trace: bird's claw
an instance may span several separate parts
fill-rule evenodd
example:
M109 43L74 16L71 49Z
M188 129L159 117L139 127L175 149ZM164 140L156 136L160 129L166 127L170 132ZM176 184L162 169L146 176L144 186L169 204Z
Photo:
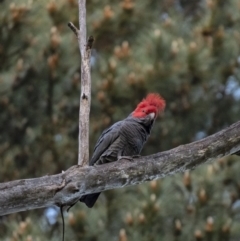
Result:
M140 155L133 155L132 158L136 158L134 159L139 158L142 156Z
M122 159L126 159L131 162L134 161L135 158L139 158L141 156L139 155L135 155L131 156L119 156L117 161L121 160Z
M130 161L133 161L133 157L131 156L119 156L117 161L121 160L122 159L126 159Z

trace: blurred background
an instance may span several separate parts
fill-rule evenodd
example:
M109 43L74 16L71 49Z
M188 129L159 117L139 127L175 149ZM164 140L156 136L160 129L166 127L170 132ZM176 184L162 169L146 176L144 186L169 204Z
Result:
M158 118L141 155L146 155L170 149L208 136L240 120L240 4L238 0L164 0L160 1L148 0L137 1L131 0L87 0L87 11L88 35L94 35L95 41L91 59L92 73L92 99L90 131L91 154L96 141L103 130L111 124L128 116L140 100L150 92L160 93L166 100L167 104L165 114ZM70 20L78 27L78 7L77 0L46 0L38 1L24 0L12 1L0 0L0 181L5 182L18 179L39 177L48 174L55 174L77 164L79 99L80 87L80 59L77 39L67 25ZM120 241L178 241L207 240L234 241L240 240L240 157L230 156L200 167L193 171L172 176L140 185L106 192L101 195L94 208L88 209L83 203L78 203L65 215L66 229L66 241L74 240L99 241L113 240ZM0 240L9 241L23 241L60 240L62 228L59 210L57 206L0 217Z

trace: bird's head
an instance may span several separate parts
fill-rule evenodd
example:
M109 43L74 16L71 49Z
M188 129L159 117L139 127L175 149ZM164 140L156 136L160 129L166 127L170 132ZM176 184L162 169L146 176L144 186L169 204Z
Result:
M165 105L165 101L159 94L153 93L149 93L146 98L141 101L137 106L135 110L133 111L132 116L136 118L143 118L149 116L152 120L156 118L158 114L164 110L166 103Z

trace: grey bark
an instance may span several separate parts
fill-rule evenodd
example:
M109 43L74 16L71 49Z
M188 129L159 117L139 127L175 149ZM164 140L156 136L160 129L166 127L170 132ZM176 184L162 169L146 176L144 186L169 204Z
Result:
M77 166L73 166L63 173L55 175L31 179L18 180L0 184L0 215L4 215L10 213L45 207L52 205L67 205L72 203L82 195L117 188L121 188L129 185L133 185L152 180L165 177L165 176L191 169L206 162L232 154L240 150L240 121L215 134L196 142L180 146L171 150L158 153L152 155L135 158L131 161L125 158L109 164L105 164L97 166L87 166L83 167Z
M80 30L76 33L78 33L78 38L79 46L81 57L81 92L80 99L79 122L79 139L78 160L78 165L84 166L88 164L89 156L89 117L90 113L91 95L91 77L90 66L91 48L87 48L86 25L86 0L78 0L79 10L79 22Z

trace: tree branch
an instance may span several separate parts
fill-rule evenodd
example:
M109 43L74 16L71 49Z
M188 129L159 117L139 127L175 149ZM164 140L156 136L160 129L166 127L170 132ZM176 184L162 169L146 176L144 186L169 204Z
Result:
M73 32L76 36L78 39L79 31L76 27L71 21L70 23L69 21L68 26Z
M232 154L240 150L240 121L215 134L201 140L189 144L183 145L165 152L158 153L148 156L143 156L130 161L124 158L116 162L95 166L87 166L83 167L77 166L70 167L66 172L60 174L32 179L18 180L0 184L0 215L16 212L45 207L52 205L66 205L74 203L74 201L79 199L81 195L137 184L155 179L162 178L169 175L191 169L204 163L224 156Z
M83 165L88 165L89 157L89 119L91 99L91 77L90 66L91 48L87 48L86 35L86 0L79 0L78 4L79 6L79 21L80 31L77 31L78 35L78 39L79 47L81 55L81 91L80 100L79 123L79 139L78 160L78 165L85 166Z

